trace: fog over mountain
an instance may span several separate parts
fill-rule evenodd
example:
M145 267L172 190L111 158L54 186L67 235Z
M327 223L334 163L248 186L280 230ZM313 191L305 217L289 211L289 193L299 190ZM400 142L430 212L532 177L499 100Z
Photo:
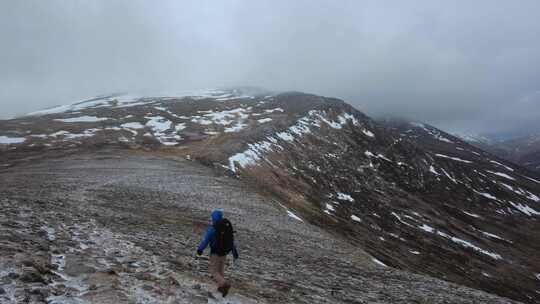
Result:
M1 119L43 108L73 102L87 97L114 92L141 92L178 91L212 87L255 86L275 90L296 90L342 98L371 115L399 115L427 122L452 132L513 133L534 129L540 119L540 1L406 1L131 1L4 1L0 3L0 87Z

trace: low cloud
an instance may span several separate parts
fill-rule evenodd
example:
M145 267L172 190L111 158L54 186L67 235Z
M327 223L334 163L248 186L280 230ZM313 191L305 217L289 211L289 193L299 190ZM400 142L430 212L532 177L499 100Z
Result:
M488 133L522 131L536 128L540 113L538 93L540 89L540 2L536 1L313 1L132 1L5 1L0 4L0 100L3 118L104 93L123 91L169 91L228 86L256 86L277 90L297 90L343 98L371 115L400 115L430 123L452 131Z

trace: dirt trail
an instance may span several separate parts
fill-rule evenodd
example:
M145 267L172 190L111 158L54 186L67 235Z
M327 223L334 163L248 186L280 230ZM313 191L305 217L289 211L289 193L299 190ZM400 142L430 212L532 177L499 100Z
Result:
M17 166L0 172L0 303L208 303L208 293L214 288L206 270L207 259L194 260L193 254L202 234L208 225L210 210L222 208L235 225L241 262L226 273L234 286L231 303L512 303L511 301L445 282L375 265L367 254L318 228L290 217L280 203L248 190L239 181L215 174L211 169L185 159L130 154L124 151L104 151L104 152L70 156L29 165Z

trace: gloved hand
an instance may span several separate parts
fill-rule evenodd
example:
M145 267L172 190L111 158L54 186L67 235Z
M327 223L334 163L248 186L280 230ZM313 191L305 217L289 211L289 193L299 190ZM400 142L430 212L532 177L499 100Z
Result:
M196 252L198 256L202 255L203 252L201 250L197 250L197 252Z

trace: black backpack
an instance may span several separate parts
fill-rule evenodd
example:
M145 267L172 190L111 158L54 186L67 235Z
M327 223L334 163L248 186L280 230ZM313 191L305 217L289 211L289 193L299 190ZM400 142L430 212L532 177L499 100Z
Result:
M231 252L234 241L234 235L233 227L230 221L226 219L222 219L213 225L216 233L215 236L215 247L214 249L216 254L220 256L224 256Z

